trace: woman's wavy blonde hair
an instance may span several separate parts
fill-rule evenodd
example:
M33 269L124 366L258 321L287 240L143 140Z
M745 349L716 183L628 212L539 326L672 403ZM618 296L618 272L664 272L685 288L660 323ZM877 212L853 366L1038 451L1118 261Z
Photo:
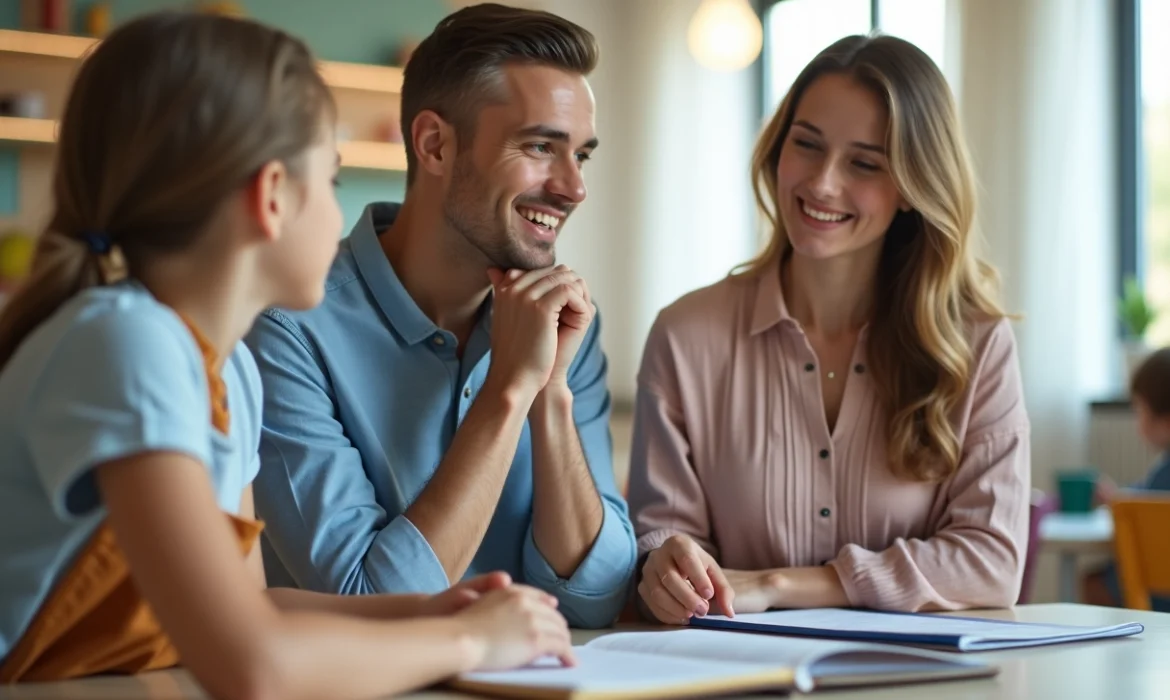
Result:
M873 379L887 411L888 459L895 474L925 482L946 480L958 469L961 447L950 418L968 389L973 363L968 330L973 321L1005 317L994 297L996 274L973 250L975 203L974 179L951 92L942 73L926 54L909 42L891 36L847 36L824 49L800 74L756 143L752 163L754 197L771 224L772 235L764 251L735 272L739 275L774 273L791 246L777 208L777 168L781 151L802 95L815 80L826 74L847 74L879 95L888 109L887 149L893 180L912 210L896 214L886 234L879 265L867 352Z

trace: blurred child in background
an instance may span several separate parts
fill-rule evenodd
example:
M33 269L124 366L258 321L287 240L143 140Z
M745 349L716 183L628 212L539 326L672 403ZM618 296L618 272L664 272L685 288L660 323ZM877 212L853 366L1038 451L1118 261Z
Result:
M1142 481L1127 488L1133 490L1170 492L1170 348L1163 348L1154 352L1139 365L1131 380L1131 402L1137 417L1140 438L1159 452L1158 460ZM1108 606L1121 606L1123 598L1115 564L1111 562L1101 569L1088 574L1082 582L1082 597L1085 603ZM1097 498L1103 505L1114 499L1122 490L1108 477L1101 476L1097 484ZM1151 596L1152 610L1170 613L1170 597Z

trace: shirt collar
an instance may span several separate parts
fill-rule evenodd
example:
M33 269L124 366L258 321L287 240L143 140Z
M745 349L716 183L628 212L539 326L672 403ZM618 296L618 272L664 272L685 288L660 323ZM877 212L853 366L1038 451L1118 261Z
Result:
M783 294L780 278L780 264L770 264L755 275L756 293L749 335L756 335L781 324L797 327L797 322L790 315Z
M755 274L756 294L749 334L753 336L779 325L794 329L803 333L803 329L799 322L790 315L783 292L781 281L782 266L778 264L771 264ZM857 342L865 342L868 337L871 323L865 322L859 330Z
M350 234L351 248L359 273L394 330L407 345L415 345L431 338L442 331L422 311L403 285L381 247L379 236L393 224L402 206L397 203L376 202L367 205ZM477 325L490 334L492 323L493 296L489 294L480 311Z
M352 250L359 273L383 313L393 328L409 346L417 344L433 336L439 329L421 310L402 284L380 245L379 234L391 226L398 215L401 204L378 202L367 205L350 234Z

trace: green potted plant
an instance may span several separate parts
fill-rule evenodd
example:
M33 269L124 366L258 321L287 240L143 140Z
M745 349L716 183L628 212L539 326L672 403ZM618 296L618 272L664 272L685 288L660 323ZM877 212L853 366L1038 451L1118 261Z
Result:
M1123 351L1126 372L1124 380L1127 385L1135 370L1149 352L1145 337L1146 332L1155 319L1156 313L1150 304L1140 284L1134 277L1130 276L1123 281L1123 292L1119 302L1119 317L1124 328Z

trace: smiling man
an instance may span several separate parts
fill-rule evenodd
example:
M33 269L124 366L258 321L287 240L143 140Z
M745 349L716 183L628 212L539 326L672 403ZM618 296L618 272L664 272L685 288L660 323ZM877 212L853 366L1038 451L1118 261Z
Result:
M266 522L264 546L269 580L315 590L348 593L435 592L474 574L498 569L556 596L569 623L583 627L606 626L618 616L635 563L635 545L626 505L614 482L609 428L610 402L595 310L586 283L570 269L555 264L555 242L566 221L587 196L581 168L596 147L593 97L586 78L598 59L592 34L554 14L479 4L446 17L416 50L405 70L401 109L409 172L404 202L370 204L340 250L321 307L305 313L267 312L248 339L263 374L265 401L260 473L254 485L258 515Z

